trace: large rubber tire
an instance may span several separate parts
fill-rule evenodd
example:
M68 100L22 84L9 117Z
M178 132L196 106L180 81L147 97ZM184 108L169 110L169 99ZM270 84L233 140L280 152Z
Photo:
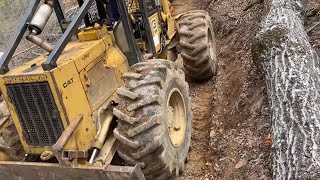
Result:
M215 41L213 27L209 14L205 11L197 10L185 14L179 18L177 22L178 26L178 32L180 40L179 43L179 49L181 53L183 60L186 76L191 80L198 82L206 81L214 77L217 73L216 41Z
M118 117L118 125L114 132L115 136L119 142L119 146L117 150L120 157L125 160L127 165L134 165L139 164L147 179L166 179L172 176L178 176L180 172L183 172L191 141L191 126L192 116L188 85L185 81L184 72L175 66L174 63L164 60L150 60L150 61L139 63L132 66L132 73L124 74L125 86L116 90L121 100L118 106L113 110L115 116ZM174 146L169 136L168 121L168 110L167 105L170 94L173 90L179 91L183 100L185 116L185 132L181 139L182 144L178 147Z

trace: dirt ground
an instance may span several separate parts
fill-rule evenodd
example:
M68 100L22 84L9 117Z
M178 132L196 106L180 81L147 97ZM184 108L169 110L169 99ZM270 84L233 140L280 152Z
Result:
M257 70L252 61L250 50L250 42L259 29L259 24L263 14L264 5L255 5L247 11L243 11L249 3L244 0L213 0L195 1L189 0L185 1L179 0L175 0L174 5L178 13L188 10L197 9L207 10L211 15L217 42L219 66L219 71L216 79L204 84L191 84L191 94L193 102L193 107L194 119L193 124L192 147L190 151L190 157L184 175L177 179L250 179L254 180L261 179L271 179L270 168L270 153L271 145L267 143L266 139L270 132L267 103L266 92L263 76Z
M315 11L315 7L319 6L318 8L320 8L320 7L319 1L311 0L307 0L306 3L306 17L307 15L305 26L307 31L310 38L310 41L313 46L318 53L319 56L320 54L320 24L319 26L320 20L320 12L319 14L320 9L317 10L319 11ZM314 14L317 13L316 15Z

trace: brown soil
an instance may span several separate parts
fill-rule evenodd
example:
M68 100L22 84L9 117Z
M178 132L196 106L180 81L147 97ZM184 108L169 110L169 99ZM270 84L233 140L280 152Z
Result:
M319 1L311 0L306 0L306 14L310 16L306 18L306 24L305 22L306 29L309 33L308 34L310 38L310 41L313 46L318 53L319 56L320 54L320 13L320 9L319 9L316 11L314 11L316 7L320 8L320 4ZM317 11L317 15L316 13Z
M192 147L190 151L190 159L187 165L185 173L178 179L271 179L270 170L270 152L271 146L267 143L266 138L270 132L266 93L263 76L258 72L252 61L250 50L250 42L258 30L264 9L263 5L255 5L247 11L243 11L247 5L247 1L241 0L207 0L201 1L183 0L175 0L174 4L177 14L188 10L199 9L207 10L210 14L214 25L218 51L219 69L218 75L216 79L204 84L191 84L191 95L193 102L193 114L194 112L192 143Z

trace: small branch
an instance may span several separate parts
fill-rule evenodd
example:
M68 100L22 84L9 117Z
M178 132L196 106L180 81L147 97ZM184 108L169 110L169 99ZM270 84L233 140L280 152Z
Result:
M32 54L37 56L41 56L45 54L46 53L38 53L31 51Z
M320 13L320 5L319 3L316 7L312 8L309 10L308 9L307 16L308 17L310 17L315 16Z
M12 58L24 53L37 46L35 45L32 46L24 50L13 55Z
M320 25L320 22L317 23L313 26L307 30L307 33L309 33L315 28Z

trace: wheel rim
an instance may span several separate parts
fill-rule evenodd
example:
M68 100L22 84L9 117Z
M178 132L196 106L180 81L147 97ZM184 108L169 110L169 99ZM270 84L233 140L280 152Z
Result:
M167 127L169 134L170 140L174 147L179 148L184 142L186 131L186 114L184 102L182 95L178 89L174 89L170 92L169 99L167 105L167 121L168 119Z

